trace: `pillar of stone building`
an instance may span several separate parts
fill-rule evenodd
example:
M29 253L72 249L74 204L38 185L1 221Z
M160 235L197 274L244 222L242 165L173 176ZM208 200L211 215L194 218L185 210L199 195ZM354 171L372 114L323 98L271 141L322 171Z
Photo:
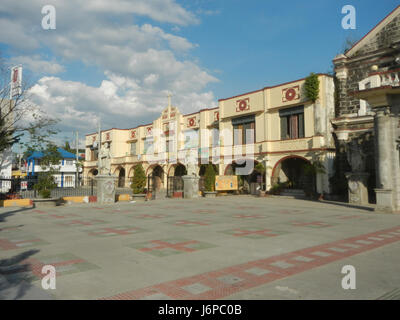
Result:
M365 172L366 166L366 160L367 154L363 150L359 140L355 137L349 141L346 146L347 158L349 163L351 167L351 172L344 173L348 182L348 195L349 203L360 205L365 205L369 203L368 198L368 187L367 189L369 173Z
M390 115L390 107L378 107L374 108L375 114L375 133L376 163L376 182L377 188L375 189L377 202L377 211L387 211L392 212L393 210L392 177L392 157L391 155L394 150L392 150L393 141L392 132L392 127L391 123L392 119Z

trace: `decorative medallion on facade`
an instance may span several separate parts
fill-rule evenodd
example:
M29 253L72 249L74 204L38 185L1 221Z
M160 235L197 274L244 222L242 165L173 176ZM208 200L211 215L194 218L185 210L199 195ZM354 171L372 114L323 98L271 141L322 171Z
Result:
M148 127L146 129L146 136L151 136L152 134L152 128L153 130L152 126Z
M132 130L134 131L131 131L131 139L136 139L136 130Z
M187 128L188 127L192 127L196 126L196 117L190 117L192 118L188 118Z
M214 121L217 122L219 121L219 111L215 111L214 114Z
M106 141L112 140L109 138L111 137L110 132L107 132L105 138Z
M282 102L289 102L300 99L300 91L299 86L294 86L294 87L282 89Z
M236 103L236 112L241 112L250 110L250 99L248 98L244 98L246 99L237 100Z

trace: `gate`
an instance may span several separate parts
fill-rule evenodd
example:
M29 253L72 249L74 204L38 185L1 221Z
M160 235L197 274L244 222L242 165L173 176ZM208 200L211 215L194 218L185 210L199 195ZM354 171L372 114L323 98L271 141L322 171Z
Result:
M167 182L167 197L174 198L182 198L183 196L183 192L184 188L183 179L181 176L169 176Z

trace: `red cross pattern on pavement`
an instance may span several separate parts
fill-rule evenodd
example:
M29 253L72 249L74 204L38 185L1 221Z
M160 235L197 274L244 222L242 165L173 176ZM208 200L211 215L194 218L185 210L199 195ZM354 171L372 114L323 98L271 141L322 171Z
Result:
M54 214L50 214L49 217L52 217L58 219L68 218L74 216L78 216L75 214L62 215Z
M252 215L242 214L238 214L233 216L235 218L243 218L241 219L250 218L260 218L263 216L259 215Z
M205 223L205 222L189 220L181 220L174 223L174 224L179 226L190 225L197 225L206 226L210 224Z
M38 239L33 239L17 241L13 242L9 240L5 239L0 239L0 248L4 250L7 250L20 248L19 244L33 244L34 242L38 242L42 240Z
M251 230L235 229L234 232L236 232L232 235L240 237L251 235L261 235L266 237L270 237L277 236L277 234L273 233L273 231L267 229L259 230Z
M315 226L326 227L330 226L329 224L322 222L317 221L309 222L300 222L294 221L296 222L292 222L292 225L297 226Z
M208 214L213 214L217 212L214 210L201 209L198 209L193 211L195 213L203 214L201 213Z
M190 252L197 251L194 249L185 247L186 245L199 243L197 242L199 241L194 240L176 243L171 243L164 241L158 240L149 241L152 243L158 245L150 248L143 248L139 249L140 251L145 252L169 248L185 252Z
M46 264L34 258L29 258L22 262L24 263L28 263L30 267L31 272L37 277L40 279L46 275L42 273L42 270L43 266L47 265L51 265L55 267L56 271L56 275L60 275L57 272L57 267L76 264L86 262L85 260L81 259L68 260L56 262L46 263Z
M140 214L142 215L135 216L133 217L140 218L152 218L156 219L159 218L163 218L167 216L163 214Z
M85 225L91 225L97 222L104 222L100 220L83 221L81 220L73 220L68 222L62 223L65 225L78 225L76 224Z
M104 228L100 229L103 231L91 232L90 231L89 235L99 235L111 233L118 235L127 235L132 233L132 231L136 231L140 229L138 228L132 227L134 228L115 229L113 228Z

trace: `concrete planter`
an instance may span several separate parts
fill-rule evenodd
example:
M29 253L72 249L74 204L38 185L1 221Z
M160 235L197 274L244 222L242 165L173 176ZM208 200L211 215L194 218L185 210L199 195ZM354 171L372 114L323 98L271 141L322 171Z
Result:
M132 199L134 201L145 201L146 197L146 194L133 194Z
M217 192L213 191L215 192L204 191L203 193L205 198L215 198L217 194Z
M60 199L58 198L44 198L40 199L33 199L33 203L34 207L55 207L60 204Z

